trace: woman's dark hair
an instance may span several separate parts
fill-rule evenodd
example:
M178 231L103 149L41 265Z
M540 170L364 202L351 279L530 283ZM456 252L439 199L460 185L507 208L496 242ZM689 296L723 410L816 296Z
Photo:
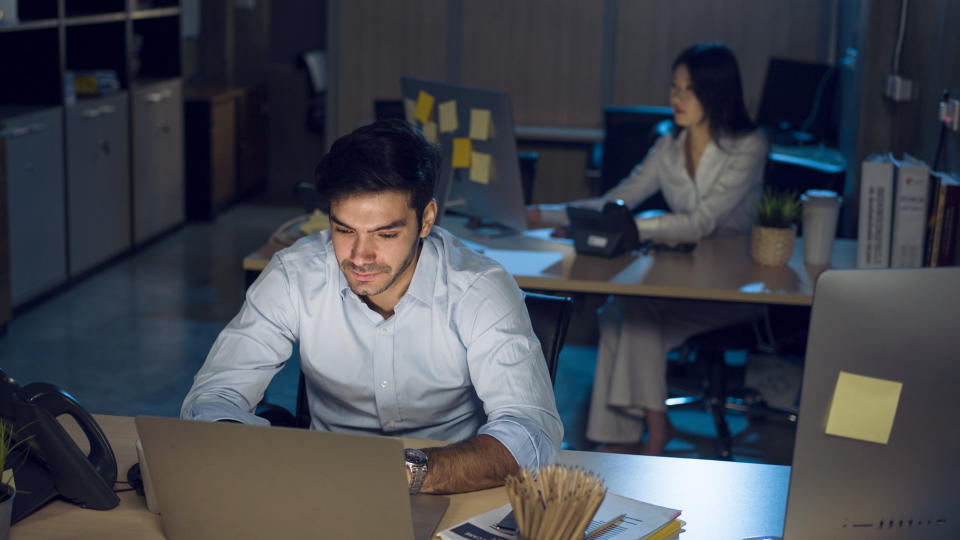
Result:
M711 134L715 139L720 135L736 135L755 129L744 104L741 79L735 56L728 47L720 43L695 44L680 53L671 66L674 71L680 65L686 66L690 74L692 89L703 108L705 114L709 121Z
M360 128L338 139L316 167L314 178L318 193L321 209L329 213L331 202L351 195L389 191L400 191L408 193L411 207L416 211L419 223L425 208L433 196L441 159L438 147L427 141L421 132L402 120L392 119L377 122Z

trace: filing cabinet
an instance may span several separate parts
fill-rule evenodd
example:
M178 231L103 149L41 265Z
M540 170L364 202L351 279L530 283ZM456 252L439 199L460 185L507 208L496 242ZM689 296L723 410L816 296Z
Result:
M62 107L54 107L0 119L0 132L5 150L1 162L5 167L9 236L10 272L10 294L12 306L16 307L65 282L67 277Z
M93 268L130 248L131 244L130 223L131 217L129 161L129 135L128 96L125 91L106 97L79 101L74 105L67 107L66 115L67 173L67 215L70 276L75 276Z
M133 159L133 242L139 244L182 223L185 219L184 184L183 111L182 82L178 79L139 88L133 93L133 127L132 131Z

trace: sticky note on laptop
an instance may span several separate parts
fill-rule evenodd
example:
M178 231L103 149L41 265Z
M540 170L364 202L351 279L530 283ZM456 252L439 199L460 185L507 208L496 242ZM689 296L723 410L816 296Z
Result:
M883 444L887 444L894 422L902 388L901 382L860 375L841 371L839 374L827 418L826 429L827 434Z

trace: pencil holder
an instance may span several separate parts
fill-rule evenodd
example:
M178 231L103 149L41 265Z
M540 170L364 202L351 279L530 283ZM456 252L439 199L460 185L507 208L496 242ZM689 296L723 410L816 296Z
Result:
M557 465L552 465L535 470L522 470L518 476L511 476L506 478L506 489L517 523L519 539L526 540L583 540L585 532L606 494L602 479L578 469Z

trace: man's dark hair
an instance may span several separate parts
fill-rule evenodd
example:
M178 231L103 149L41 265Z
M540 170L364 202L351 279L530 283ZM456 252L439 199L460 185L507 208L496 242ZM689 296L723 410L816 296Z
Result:
M314 178L318 192L321 209L329 213L331 202L351 195L391 191L400 191L408 193L411 207L417 212L418 222L422 217L423 211L433 196L441 159L438 147L426 140L421 132L402 120L390 119L364 126L338 139L327 154L320 161L315 171Z
M736 59L732 51L722 43L695 44L681 52L675 60L672 66L674 70L680 65L685 65L689 71L693 91L703 108L704 113L709 120L711 133L715 138L719 135L738 135L755 129L744 104L741 79Z

